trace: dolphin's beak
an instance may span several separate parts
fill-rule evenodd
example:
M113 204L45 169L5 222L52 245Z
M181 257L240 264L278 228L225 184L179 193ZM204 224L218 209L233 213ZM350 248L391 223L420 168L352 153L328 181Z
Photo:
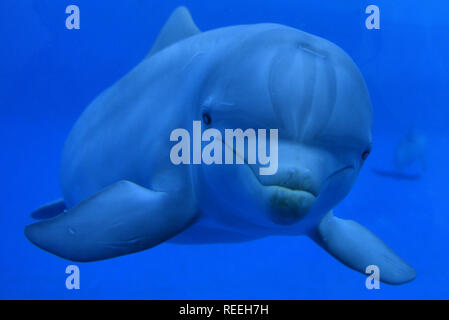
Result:
M267 196L269 212L268 212L270 220L276 224L281 225L292 225L300 221L307 215L314 205L320 191L318 183L313 178L311 170L295 167L281 167L275 175L267 176L256 175L258 179L263 186Z
M307 191L290 189L280 186L266 186L266 192L269 193L268 199L269 203L269 217L272 222L279 225L291 225L295 224L304 218L310 211L315 204L316 198L313 194Z

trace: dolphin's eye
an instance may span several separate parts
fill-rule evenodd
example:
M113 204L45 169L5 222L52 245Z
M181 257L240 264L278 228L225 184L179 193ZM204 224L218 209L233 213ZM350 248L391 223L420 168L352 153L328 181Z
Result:
M203 122L207 125L209 125L210 124L212 120L210 116L207 112L203 112L202 117Z
M361 156L362 160L365 161L368 157L370 153L370 150L368 149L364 151Z

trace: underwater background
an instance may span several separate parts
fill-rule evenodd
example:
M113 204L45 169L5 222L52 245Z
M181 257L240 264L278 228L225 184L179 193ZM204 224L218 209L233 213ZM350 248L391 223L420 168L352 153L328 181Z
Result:
M283 0L171 1L137 0L117 1L5 0L0 2L0 196L0 298L5 299L449 299L449 293L449 12L449 2L435 0L421 1L377 0L365 1ZM148 52L160 29L172 11L179 5L186 5L198 27L203 31L230 25L271 22L288 25L332 41L345 50L355 61L365 78L372 100L374 115L373 150L350 194L334 211L339 217L354 219L371 230L417 270L417 279L400 287L381 284L380 290L368 290L365 286L366 276L349 269L305 237L270 237L248 243L194 246L162 244L150 250L114 259L92 263L74 263L80 267L81 290L67 290L65 268L72 263L40 250L29 242L23 234L24 225L33 222L28 213L45 203L61 197L58 178L61 152L66 138L79 115L95 97L138 64ZM425 168L412 163L408 173L395 175L394 156L408 132L415 132L428 143L418 151L420 159L425 158ZM72 3L80 7L81 30L69 30L65 28L66 7ZM365 8L371 3L380 7L380 30L367 30Z

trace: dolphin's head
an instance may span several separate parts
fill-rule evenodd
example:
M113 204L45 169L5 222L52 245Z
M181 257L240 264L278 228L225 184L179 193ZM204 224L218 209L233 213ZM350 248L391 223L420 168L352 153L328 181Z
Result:
M228 65L226 69L235 71L224 79L210 79L212 87L204 99L198 115L203 119L203 129L214 128L222 132L223 158L226 149L232 150L236 157L244 158L245 165L202 165L199 176L202 181L201 195L208 197L205 210L225 211L255 225L278 230L282 233L306 232L327 212L340 202L349 192L371 149L372 110L368 92L364 80L354 62L337 46L323 39L300 33L299 39L282 45L274 50L244 57L235 65ZM256 164L249 161L249 143L245 143L245 154L240 153L235 143L225 140L225 129L255 129L257 139L258 129L266 129L267 140L271 129L278 129L277 150L271 148L270 165L263 165L258 156ZM261 174L263 169L271 165L271 174ZM270 153L271 140L267 145L266 155Z

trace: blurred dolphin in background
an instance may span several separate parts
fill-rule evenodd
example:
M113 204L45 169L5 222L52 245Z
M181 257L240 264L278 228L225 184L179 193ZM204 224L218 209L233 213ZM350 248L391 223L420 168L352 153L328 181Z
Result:
M395 149L394 158L394 164L395 170L393 171L376 169L372 169L376 174L393 178L415 180L420 178L422 174L426 169L427 137L421 132L412 128L401 138Z
M426 136L422 133L418 131L414 130L410 130L400 141L396 148L395 153L394 163L396 168L399 172L403 172L413 166L417 164L421 166L421 170L425 172L426 164L426 156L427 140Z

